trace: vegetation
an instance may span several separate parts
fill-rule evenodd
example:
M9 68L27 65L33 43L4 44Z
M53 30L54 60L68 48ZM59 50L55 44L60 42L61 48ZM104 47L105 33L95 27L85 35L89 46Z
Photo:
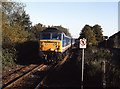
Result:
M93 31L95 34L96 39L98 43L102 41L103 40L103 36L102 31L103 33L101 26L97 24L93 26Z
M12 50L5 48L7 49L2 49L2 62L3 66L2 64L3 68L7 65L7 66L15 64L14 61L15 63L16 59L15 55L16 49Z
M107 86L105 87L109 87L120 88L119 81L120 83L120 59L119 61L120 56L115 54L115 53L112 52L108 49L99 48L95 47L90 47L86 49L85 52L85 80L84 78L86 87L91 87L89 86L96 87L94 86L98 87L99 85L101 86L103 85L100 85L103 80L103 63L102 65L103 61L104 61L106 65L105 65L106 67L105 78ZM97 78L97 82L96 80Z
M25 15L24 6L22 3L10 2L2 2L2 45L3 43L2 47L3 57L2 55L3 63L2 61L3 65L3 66L9 64L13 64L15 61L17 57L16 56L16 52L17 54L15 47L15 46L17 43L21 43L27 41L29 35L28 31L25 30L25 26L23 26L23 23L26 18L25 16L23 19L23 15Z
M46 26L40 23L36 24L36 25L31 27L31 31L30 32L32 37L32 34L35 38L36 39L40 40L39 39L40 35L40 32L46 28L48 28ZM30 36L30 38L31 38L31 37Z
M93 26L94 27L87 25L85 25L80 34L79 39L86 38L87 40L88 47L89 46L96 45L100 42L103 41L103 36L102 31L103 33L101 26L97 24Z
M109 38L107 42L107 47L116 48L120 48L120 30L119 32L115 34L110 37Z
M2 2L2 9L3 7L2 12L2 39L3 47L4 49L5 45L13 45L14 43L23 42L27 40L28 35L29 35L27 31L25 31L25 25L24 27L23 23L26 18L24 18L26 17L22 18L23 14L25 14L24 10L22 9L24 9L24 5L20 3L10 2Z
M93 28L88 25L85 25L84 28L83 28L79 38L81 39L82 38L86 38L87 40L87 44L89 45L96 44L96 41L95 34L92 29Z
M85 83L86 87L90 87L90 86L94 87L103 86L102 84L103 78L103 76L105 76L106 84L107 84L106 87L120 88L119 81L120 83L120 58L119 51L116 51L120 49L114 49L114 51L113 51L108 48L109 49L105 48L107 49L102 48L98 48L98 46L94 46L92 45L97 45L101 43L102 44L101 47L105 46L113 48L119 48L119 39L120 35L119 32L114 35L110 37L108 41L102 41L104 40L103 38L102 29L100 25L97 24L93 26L94 27L87 25L85 25L80 34L79 39L86 38L87 40L87 44L88 46L85 51ZM105 68L106 70L105 74L103 74L103 62L105 62L106 66ZM96 80L97 78L97 82ZM103 43L104 42L104 45Z

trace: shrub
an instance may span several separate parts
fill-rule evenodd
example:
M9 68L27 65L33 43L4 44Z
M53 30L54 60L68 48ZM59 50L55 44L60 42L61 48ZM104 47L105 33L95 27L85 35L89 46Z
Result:
M15 64L16 58L15 54L16 50L14 47L12 50L7 49L3 49L2 47L2 61L3 67L7 65L10 65Z

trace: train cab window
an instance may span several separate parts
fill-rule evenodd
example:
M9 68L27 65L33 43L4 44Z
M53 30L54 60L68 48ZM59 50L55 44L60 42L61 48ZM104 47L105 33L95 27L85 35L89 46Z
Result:
M50 33L41 33L40 35L40 39L50 39Z
M52 39L61 40L61 34L56 33L52 33Z

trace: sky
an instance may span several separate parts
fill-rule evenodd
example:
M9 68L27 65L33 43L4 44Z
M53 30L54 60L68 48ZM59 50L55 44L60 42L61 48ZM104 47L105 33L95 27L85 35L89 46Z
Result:
M106 36L110 36L118 32L118 2L94 2L96 1L88 2L43 2L35 1L37 2L31 1L33 2L24 2L22 3L26 4L25 11L26 9L26 13L30 15L30 19L33 25L40 23L47 26L49 25L52 26L52 25L57 26L61 25L62 26L69 29L69 31L71 34L73 38L78 38L81 31L83 27L87 24L91 26L93 26L96 24L100 25L103 31L103 35Z

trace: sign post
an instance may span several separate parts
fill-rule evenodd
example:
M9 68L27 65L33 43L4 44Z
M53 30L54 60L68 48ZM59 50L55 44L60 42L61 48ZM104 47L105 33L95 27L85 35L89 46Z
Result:
M86 39L85 38L81 39L80 40L80 48L84 49L82 51L82 70L81 83L81 89L83 89L83 81L84 69L84 50L86 47Z

